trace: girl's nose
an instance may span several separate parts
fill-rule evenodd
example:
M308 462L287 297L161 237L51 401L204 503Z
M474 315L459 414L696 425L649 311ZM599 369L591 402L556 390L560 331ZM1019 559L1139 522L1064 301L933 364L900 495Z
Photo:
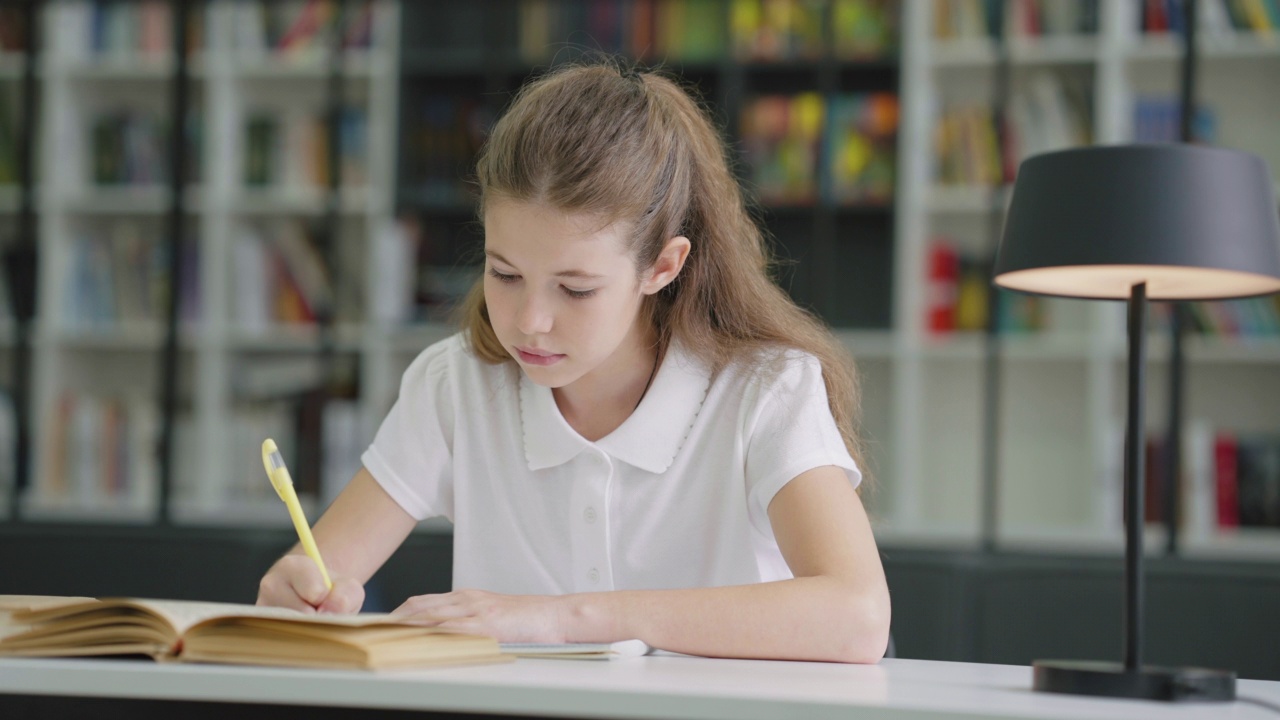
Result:
M552 316L548 309L541 303L531 296L526 296L521 306L517 319L518 328L522 334L529 335L544 334L550 331L552 326Z

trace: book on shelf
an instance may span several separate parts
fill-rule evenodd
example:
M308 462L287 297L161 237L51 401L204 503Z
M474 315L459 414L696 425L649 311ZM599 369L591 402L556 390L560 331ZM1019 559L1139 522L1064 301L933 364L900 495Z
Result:
M349 391L319 402L316 390L326 379L314 356L287 358L241 357L234 366L236 395L228 429L226 467L216 483L197 484L197 477L180 487L179 498L185 504L197 510L214 512L241 507L267 507L272 511L269 519L287 521L276 509L280 502L263 474L260 449L263 437L275 438L287 466L291 468L300 500L307 507L325 508L360 469L360 456L372 438L365 431L359 401ZM316 382L307 384L286 377L278 387L256 387L256 394L250 394L249 383L266 383L293 369Z
M17 431L16 422L16 412L11 394L6 391L0 391L0 493L7 492L14 484Z
M795 60L814 61L829 53L843 60L875 60L897 52L899 4L885 0L834 0L830 4L813 0L736 0L726 3L721 0L597 0L589 3L548 0L521 0L517 15L517 50L527 62L546 62L562 49L555 41L566 37L573 43L589 38L590 47L643 60L659 59L665 62L711 62L730 56L740 60L767 62Z
M1178 475L1175 480L1179 501L1176 515L1179 527L1191 537L1203 538L1244 528L1280 528L1280 432L1244 432L1216 426L1205 418L1192 418L1184 424ZM1148 524L1164 523L1167 502L1166 481L1169 450L1164 433L1157 429L1147 431L1144 448L1144 521ZM1123 422L1113 422L1106 444L1107 475L1114 486L1105 492L1104 515L1111 526L1122 526L1121 482L1123 477Z
M1011 95L1006 121L1005 144L1001 148L992 107L966 101L946 106L937 124L935 132L935 157L937 182L944 185L980 186L1012 182L1018 161L1029 156L1064 148L1088 145L1092 139L1090 102L1087 90L1072 75L1040 70L1016 85Z
M173 45L171 4L165 0L136 0L129 2L117 2L109 0L66 0L55 5L59 38L66 38L61 50L68 59L87 60L93 58L138 59L154 60L171 56ZM214 3L193 3L188 15L187 42L188 52L198 52L205 47L204 37L207 20L205 16Z
M1230 531L1244 527L1280 528L1280 432L1244 432L1219 427L1203 444L1211 447L1212 463L1207 472L1213 491L1213 516L1217 531Z
M280 666L305 668L384 669L501 662L509 660L493 638L413 625L386 614L304 614L295 610L238 604L127 598L91 598L0 595L0 655L19 657L80 657L147 656L161 662L188 662Z
M1186 331L1207 337L1234 339L1272 339L1280 336L1280 295L1238 300L1185 302L1187 322ZM1172 316L1170 303L1152 303L1150 307L1150 331L1157 333L1166 333Z
M469 204L471 192L463 180L474 167L475 160L493 119L490 109L476 97L424 93L415 99L405 98L407 106L405 136L402 143L407 184L421 197L432 202L455 203L464 207Z
M734 56L739 59L768 61L798 59L815 60L824 53L825 47L823 32L823 8L813 2L746 0L732 4L730 23Z
M300 221L285 218L277 222L243 225L233 247L233 262L235 269L235 292L232 309L235 326L262 335L276 325L312 325L327 311L335 322L359 322L363 314L363 264L352 256L361 252L363 245L356 242L337 240L334 247L337 257L331 266L326 260L317 244L316 230ZM335 276L330 267L340 274Z
M25 7L7 4L0 7L0 53L20 53L26 51L26 41L24 33L25 23Z
M15 186L19 181L18 152L20 145L18 123L18 103L13 101L15 97L5 85L0 84L0 187Z
M59 397L47 420L44 454L35 487L34 503L42 505L87 508L104 505L144 509L152 506L158 494L158 470L155 449L159 436L159 415L154 403L139 395L105 396L64 392Z
M70 328L105 328L145 325L163 320L167 307L169 246L155 238L145 237L142 227L132 222L120 221L91 231L87 230L71 239L65 277L66 287L62 318ZM180 321L187 324L197 322L201 314L201 301L198 240L187 237L181 246L179 314Z
M839 205L859 203L888 205L893 200L896 181L896 145L899 120L899 105L897 96L891 93L869 93L865 94L838 94L830 97L824 135L826 170L823 174L823 191L829 202Z
M232 43L237 50L259 53L271 53L290 61L305 61L320 58L331 43L330 35L337 18L337 0L237 0L233 6ZM341 42L344 49L368 50L374 44L373 0L344 0L344 23Z
M322 422L321 442L324 449L322 466L319 471L319 503L321 507L328 507L362 468L361 455L371 442L373 437L365 432L364 419L359 402L353 399L330 400L324 407Z
M1275 0L1206 0L1200 4L1201 10L1198 20L1202 29L1210 35L1223 35L1245 33L1254 33L1265 36L1270 35L1280 28L1280 3ZM1144 0L1137 9L1139 28L1144 34L1183 33L1186 29L1184 12L1188 0Z
M380 327L397 327L410 322L413 318L418 249L421 239L421 224L407 217L400 220L384 219L372 233L374 274L380 280L373 289L370 317Z
M727 42L723 5L719 0L598 0L587 3L550 0L521 0L517 14L517 52L526 62L539 63L548 61L564 47L558 42L565 38L571 43L586 44L603 52L645 59L660 58L666 61L706 61L723 57Z
M1005 2L994 2L990 0L941 0L934 4L934 37L938 39L959 40L994 39L1000 31L1013 38L1034 38L1054 36L1093 35L1097 33L1099 17L1099 0L1009 0Z
M820 93L806 92L793 95L775 95L761 96L748 101L743 107L740 128L744 159L750 169L750 179L762 203L773 205L810 205L816 202L818 194L818 165L826 102Z
M1043 300L1039 297L997 290L990 281L992 258L967 250L957 240L940 236L931 241L926 258L925 328L932 335L943 335L959 331L980 331L986 329L994 290L1000 297L998 327L1002 333L1026 333L1043 331L1046 326Z
M331 181L329 150L329 122L324 114L306 111L255 111L246 117L244 123L244 185L255 188L276 187L328 188ZM346 106L340 111L338 122L339 146L339 161L343 185L349 187L366 185L367 181L367 114L362 107Z
M95 114L89 119L90 184L102 186L127 185L155 186L167 182L169 169L168 160L168 121L157 113L136 108L107 111ZM187 182L198 182L202 174L201 149L203 129L202 113L197 108L187 116L184 146L186 150L184 171Z
M901 3L889 0L834 0L831 6L832 48L835 57L842 60L869 60L885 58L897 53L899 42Z
M277 167L279 157L278 122L273 115L256 113L247 117L244 123L244 146L245 152L243 164L245 185L251 187L262 187L273 183L282 174Z
M1134 99L1133 126L1133 137L1135 142L1144 143L1170 143L1181 142L1181 103L1179 98L1168 96L1140 96ZM1212 144L1216 141L1217 118L1215 109L1210 105L1198 101L1192 124L1192 141L1197 143Z
M729 44L736 59L757 61L816 60L828 54L839 59L857 61L877 60L892 55L897 49L900 8L898 3L878 0L835 0L829 4L807 0L743 0L731 4Z

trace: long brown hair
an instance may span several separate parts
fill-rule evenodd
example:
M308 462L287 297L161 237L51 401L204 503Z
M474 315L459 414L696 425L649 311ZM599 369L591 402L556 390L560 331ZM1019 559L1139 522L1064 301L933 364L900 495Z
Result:
M848 450L865 473L857 427L859 394L852 358L820 320L796 305L771 277L772 254L732 172L725 145L706 111L673 80L653 72L638 72L608 61L562 67L524 86L492 131L477 163L481 219L485 201L496 197L541 203L555 208L633 222L630 246L639 272L652 267L668 239L684 234L692 247L680 275L660 292L646 298L642 310L657 335L660 353L675 339L716 369L769 348L795 348L816 356L821 362L830 408ZM485 361L497 363L512 359L497 339L488 318L482 283L478 281L459 310L474 352Z

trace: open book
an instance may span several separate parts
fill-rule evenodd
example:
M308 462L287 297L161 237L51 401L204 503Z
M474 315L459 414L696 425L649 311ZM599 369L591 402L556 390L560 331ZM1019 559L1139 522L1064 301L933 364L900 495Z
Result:
M0 595L0 656L51 657L145 655L160 661L203 662L327 668L373 669L498 662L512 659L501 652L496 639L411 625L382 614L334 615L306 615L290 609L246 605L168 600L86 598Z

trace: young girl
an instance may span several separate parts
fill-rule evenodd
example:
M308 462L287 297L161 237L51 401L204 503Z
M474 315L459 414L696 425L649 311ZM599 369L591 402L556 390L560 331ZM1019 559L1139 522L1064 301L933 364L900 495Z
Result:
M442 515L454 522L453 592L412 597L395 611L428 625L493 635L503 641L600 642L637 638L657 648L707 656L876 662L886 649L890 614L887 586L866 514L855 490L861 479L854 425L856 386L851 362L819 321L795 306L767 275L768 253L726 159L726 150L708 117L684 91L665 77L597 64L560 69L526 86L496 125L477 164L486 271L466 302L464 332L427 348L404 373L398 400L362 458L363 468L316 525L314 533L335 583L328 591L314 563L296 549L276 563L261 582L258 602L320 612L355 612L363 602L363 585L423 518Z

